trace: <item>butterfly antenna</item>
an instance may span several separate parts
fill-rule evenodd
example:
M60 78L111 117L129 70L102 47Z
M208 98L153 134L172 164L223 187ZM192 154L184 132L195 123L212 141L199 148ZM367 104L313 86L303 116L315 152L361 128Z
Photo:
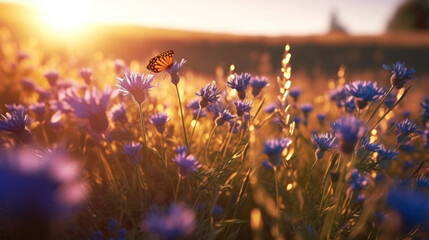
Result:
M164 80L167 74L167 72L166 72L163 78L163 80Z

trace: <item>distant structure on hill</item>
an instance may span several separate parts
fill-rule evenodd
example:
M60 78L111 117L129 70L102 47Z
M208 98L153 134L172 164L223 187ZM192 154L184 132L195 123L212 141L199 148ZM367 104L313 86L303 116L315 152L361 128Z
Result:
M398 8L394 14L392 18L388 24L387 29L389 31L414 30L423 31L429 31L429 0L408 0L401 4Z
M338 19L337 13L336 11L332 11L331 13L330 20L330 27L328 33L329 34L347 34L347 30L345 28Z

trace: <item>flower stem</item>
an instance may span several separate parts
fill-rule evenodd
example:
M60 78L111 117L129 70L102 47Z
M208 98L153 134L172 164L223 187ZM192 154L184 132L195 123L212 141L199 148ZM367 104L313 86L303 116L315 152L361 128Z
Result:
M274 166L273 168L274 172L275 184L275 193L276 211L276 218L277 222L278 234L280 234L280 222L279 224L280 219L280 215L279 198L279 186L278 179L277 166Z
M211 140L217 126L217 124L215 124L210 133L209 137L207 141L205 153L205 159L207 159L207 155L209 152L209 148Z
M178 195L180 187L181 182L182 180L182 176L179 176L178 182L176 188L174 196L174 202L177 202Z
M175 86L176 90L179 103L180 110L182 123L183 130L184 134L185 143L189 148L188 144L189 144L187 137L187 133L186 131L184 117L183 110L180 96L177 84Z
M192 140L196 126L197 126L198 122L202 109L201 105L199 108L199 109L195 122L194 127L193 125L193 130L192 130L188 146L188 150L190 150L192 142Z
M146 164L146 169L149 170L149 159L147 157L147 148L146 135L146 131L144 121L144 117L142 108L141 104L138 104L139 108L140 117L142 130L143 142L143 146L144 160L143 160ZM149 171L148 172L149 174Z

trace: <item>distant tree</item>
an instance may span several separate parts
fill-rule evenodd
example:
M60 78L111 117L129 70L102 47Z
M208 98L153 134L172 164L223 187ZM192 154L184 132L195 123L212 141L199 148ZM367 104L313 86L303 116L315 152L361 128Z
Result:
M388 31L409 30L429 30L429 0L408 0L401 4L398 8L394 14L392 18L388 24L387 29Z
M347 34L347 32L345 28L340 22L338 19L337 13L336 11L332 11L331 13L330 20L330 24L329 33L338 33Z

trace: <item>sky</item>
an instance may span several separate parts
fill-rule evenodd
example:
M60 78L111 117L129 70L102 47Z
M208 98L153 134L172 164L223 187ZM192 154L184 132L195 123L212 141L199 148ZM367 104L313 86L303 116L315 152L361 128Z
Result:
M301 35L322 34L328 32L331 13L335 10L339 21L351 34L360 35L369 35L383 33L388 22L395 10L404 0L149 0L14 0L7 0L7 2L17 3L35 7L44 16L46 24L58 29L66 29L92 23L106 23L140 25L154 27L225 33L252 35Z

